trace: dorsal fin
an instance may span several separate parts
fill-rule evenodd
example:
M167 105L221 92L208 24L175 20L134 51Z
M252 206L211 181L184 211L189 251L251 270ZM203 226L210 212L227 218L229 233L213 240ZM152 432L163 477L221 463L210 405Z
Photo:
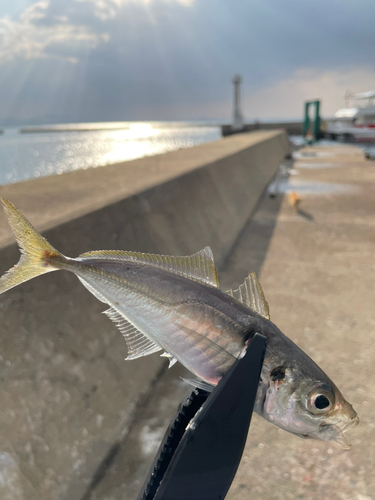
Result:
M207 246L202 250L190 256L181 257L122 251L93 251L85 253L78 257L82 260L86 260L95 258L115 260L128 260L142 263L164 269L171 272L182 275L190 279L203 282L215 287L219 286L217 273L211 248Z
M240 301L253 310L267 319L270 319L269 308L268 304L265 298L263 290L254 272L252 272L247 277L242 285L240 285L238 289L234 290L231 289L226 292L236 299Z

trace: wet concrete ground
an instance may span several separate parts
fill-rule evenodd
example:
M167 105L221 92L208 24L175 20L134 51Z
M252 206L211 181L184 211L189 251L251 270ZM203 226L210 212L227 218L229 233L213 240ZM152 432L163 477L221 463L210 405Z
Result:
M373 388L373 371L375 352L374 280L375 274L375 163L364 160L362 152L353 147L317 147L300 150L288 181L280 184L283 192L297 192L302 200L298 211L289 207L287 195L278 194L275 199L266 195L249 223L244 229L219 275L222 290L238 286L250 270L258 271L270 308L272 321L318 363L336 383L360 415L360 425L347 434L352 444L351 451L343 451L335 444L297 438L254 415L243 459L227 500L256 499L269 500L288 499L375 500L375 392ZM133 425L88 490L84 500L130 500L136 497L169 421L187 388L179 379L185 373L181 367L176 366L164 374L156 385L152 397L140 411Z

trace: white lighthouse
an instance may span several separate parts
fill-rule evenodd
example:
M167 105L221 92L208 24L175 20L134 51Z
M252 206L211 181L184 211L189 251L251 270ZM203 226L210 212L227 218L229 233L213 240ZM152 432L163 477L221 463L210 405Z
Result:
M240 109L240 85L242 81L242 79L240 75L235 75L232 81L234 85L234 100L233 123L233 127L231 127L235 130L239 130L243 128L244 123L243 122L243 118Z

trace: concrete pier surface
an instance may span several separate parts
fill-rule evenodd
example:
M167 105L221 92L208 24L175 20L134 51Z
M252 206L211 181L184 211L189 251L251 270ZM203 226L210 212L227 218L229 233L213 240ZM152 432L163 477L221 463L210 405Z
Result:
M0 500L80 500L92 498L107 484L108 473L121 463L123 455L128 461L120 473L119 498L135 498L145 476L156 445L186 387L179 377L182 368L174 367L164 379L168 363L157 355L125 363L127 349L119 331L101 312L107 308L90 294L71 273L50 273L17 287L0 296ZM0 196L11 200L58 250L71 257L91 249L120 249L174 255L189 255L210 244L219 265L224 265L244 226L254 210L262 193L290 148L286 133L278 131L258 132L228 138L187 149L100 168L78 171L0 187ZM19 253L3 213L0 209L0 275L18 261ZM103 499L113 494L107 491Z
M222 265L219 274L221 289L238 286L250 270L258 271L270 307L271 319L327 372L359 414L361 424L347 434L352 446L351 451L344 451L337 444L296 438L254 414L246 448L235 480L227 496L228 500L260 499L265 500L375 500L375 392L373 388L373 370L375 355L374 278L375 220L375 164L364 159L361 151L350 145L306 147L297 153L288 179L280 179L279 194L273 199L265 195L240 235L230 256ZM175 366L161 377L126 438L121 444L117 454L86 497L92 500L129 500L136 497L161 438L176 406L185 392L178 379L182 369ZM297 192L301 199L299 210L292 209L282 192Z
M375 500L375 394L372 375L375 357L375 318L374 309L375 285L375 164L364 159L362 151L352 146L337 145L302 149L296 156L293 173L280 189L298 193L302 200L298 211L292 210L285 196L275 222L272 213L274 200L265 199L233 254L221 281L227 286L239 282L248 269L246 258L256 259L258 246L271 226L275 225L261 269L260 280L269 303L272 321L317 362L339 387L348 401L352 403L360 418L359 426L346 434L353 447L350 451L341 450L338 445L294 437L254 415L248 442L240 468L227 498L231 500L250 498L268 500L288 499Z

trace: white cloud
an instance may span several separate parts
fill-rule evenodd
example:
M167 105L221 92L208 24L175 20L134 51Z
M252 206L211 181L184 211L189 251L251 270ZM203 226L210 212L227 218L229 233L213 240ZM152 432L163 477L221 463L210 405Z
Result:
M102 21L116 17L117 9L122 6L131 3L135 4L146 5L159 1L166 3L177 3L186 7L192 6L195 2L195 0L75 0L78 2L87 2L91 3L94 7L94 15Z
M148 4L156 1L160 1L168 3L178 3L185 6L190 6L194 4L196 0L107 0L119 5L125 4L131 2L141 4ZM100 2L102 0L89 0L91 1L98 2L96 1Z
M106 21L107 19L111 19L115 17L117 12L116 9L119 6L120 2L119 0L75 0L78 2L87 2L93 5L94 9L94 15L102 21Z
M195 0L161 0L168 3L178 3L185 6L190 6L194 4L195 2ZM138 0L142 3L146 3L146 4L150 3L155 0ZM125 0L126 1L128 0Z
M93 48L101 42L108 40L108 35L94 33L88 27L69 24L67 16L57 16L44 25L41 21L46 17L46 10L49 6L49 0L40 0L29 7L20 15L17 21L13 20L8 16L0 17L0 65L17 58L24 59L37 59L56 58L65 60L74 63L78 61L74 55L64 55L53 53L52 48L62 48L75 49L83 46Z
M331 117L340 108L345 106L343 95L348 90L357 93L371 90L375 90L375 71L368 66L348 69L338 69L326 71L321 71L305 69L296 71L290 78L282 81L271 87L265 88L249 96L249 90L245 90L244 111L245 117L249 120L256 118L275 118L302 117L304 101L320 99L322 106L322 116Z

